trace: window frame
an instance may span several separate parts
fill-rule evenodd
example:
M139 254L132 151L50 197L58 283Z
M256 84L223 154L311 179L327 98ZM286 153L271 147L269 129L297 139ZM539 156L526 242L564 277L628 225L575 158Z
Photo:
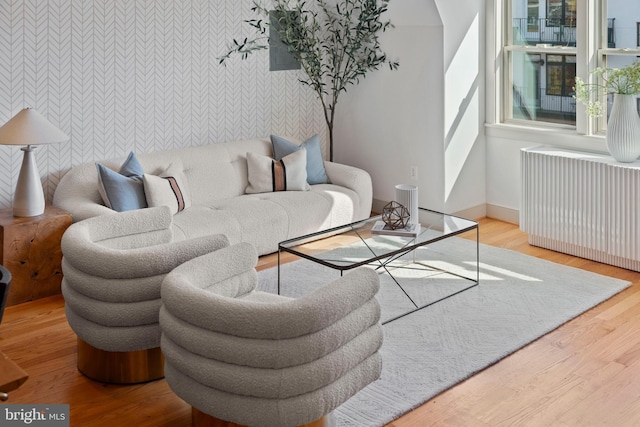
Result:
M585 107L578 102L576 106L576 126L556 123L519 119L513 119L513 101L509 86L513 84L511 78L512 68L510 56L519 51L535 54L561 53L557 48L515 45L509 45L508 41L513 39L513 21L510 0L495 0L487 2L487 25L486 30L487 62L488 66L486 75L487 99L486 121L487 135L554 145L577 149L606 152L604 127L605 119L593 119L587 116ZM576 54L576 75L588 82L594 82L594 77L588 72L603 64L607 54L620 54L623 50L627 54L640 55L640 47L636 50L608 49L608 17L607 0L585 0L577 2L576 19L578 23L576 33L576 47L563 47L561 54Z

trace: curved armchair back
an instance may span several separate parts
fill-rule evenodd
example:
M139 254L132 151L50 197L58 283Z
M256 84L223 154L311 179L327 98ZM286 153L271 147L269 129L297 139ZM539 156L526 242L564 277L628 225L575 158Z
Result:
M168 206L99 216L72 224L66 231L62 239L63 262L62 267L64 276L62 286L68 321L80 339L99 349L114 352L135 351L160 346L160 332L158 323L161 283L166 274L184 262L229 245L225 235L211 235L189 240L173 241L171 232L172 216Z
M358 269L302 298L293 299L257 291L256 251L250 244L242 243L190 260L166 275L162 285L162 306L160 316L162 335L161 346L166 359L165 374L169 385L179 396L202 412L227 421L250 425L296 425L308 423L327 414L380 375L381 361L378 351L382 343L382 331L380 325L380 308L375 296L379 288L378 274L369 268Z

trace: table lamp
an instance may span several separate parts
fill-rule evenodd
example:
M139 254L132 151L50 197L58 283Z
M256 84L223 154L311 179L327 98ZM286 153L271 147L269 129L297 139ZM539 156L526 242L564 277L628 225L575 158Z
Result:
M18 217L31 217L43 214L45 209L45 200L41 180L37 168L33 145L63 142L68 140L68 136L33 109L25 108L17 114L0 128L0 145L27 145L21 149L24 153L23 160L14 195L13 214Z

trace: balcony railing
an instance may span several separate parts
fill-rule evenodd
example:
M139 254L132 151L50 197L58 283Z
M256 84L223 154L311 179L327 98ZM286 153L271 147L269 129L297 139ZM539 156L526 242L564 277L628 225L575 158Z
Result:
M523 42L527 44L538 44L542 43L555 45L572 46L576 46L576 35L575 22L571 21L560 22L556 19L538 18L540 19L514 18L513 25L514 43Z
M514 43L520 42L532 45L539 44L545 44L569 46L576 46L576 30L574 21L542 18L531 19L527 18L513 18L513 25ZM608 18L608 48L615 48L615 18Z
M547 87L532 88L522 87L513 85L513 117L529 120L533 120L554 121L575 124L576 116L576 101L570 96L565 96L547 95Z

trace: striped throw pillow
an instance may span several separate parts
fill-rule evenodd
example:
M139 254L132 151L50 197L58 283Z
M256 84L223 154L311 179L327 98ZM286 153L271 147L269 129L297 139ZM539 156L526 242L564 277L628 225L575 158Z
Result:
M301 149L279 160L275 160L267 156L251 152L247 152L248 182L245 192L249 194L282 191L306 191L310 188L307 182L307 177L306 164L307 158L305 149Z
M165 171L158 175L144 174L143 178L145 194L147 201L149 207L164 206L169 206L173 214L180 212L190 206L190 197L188 191L187 181L184 175L181 162L173 162Z

